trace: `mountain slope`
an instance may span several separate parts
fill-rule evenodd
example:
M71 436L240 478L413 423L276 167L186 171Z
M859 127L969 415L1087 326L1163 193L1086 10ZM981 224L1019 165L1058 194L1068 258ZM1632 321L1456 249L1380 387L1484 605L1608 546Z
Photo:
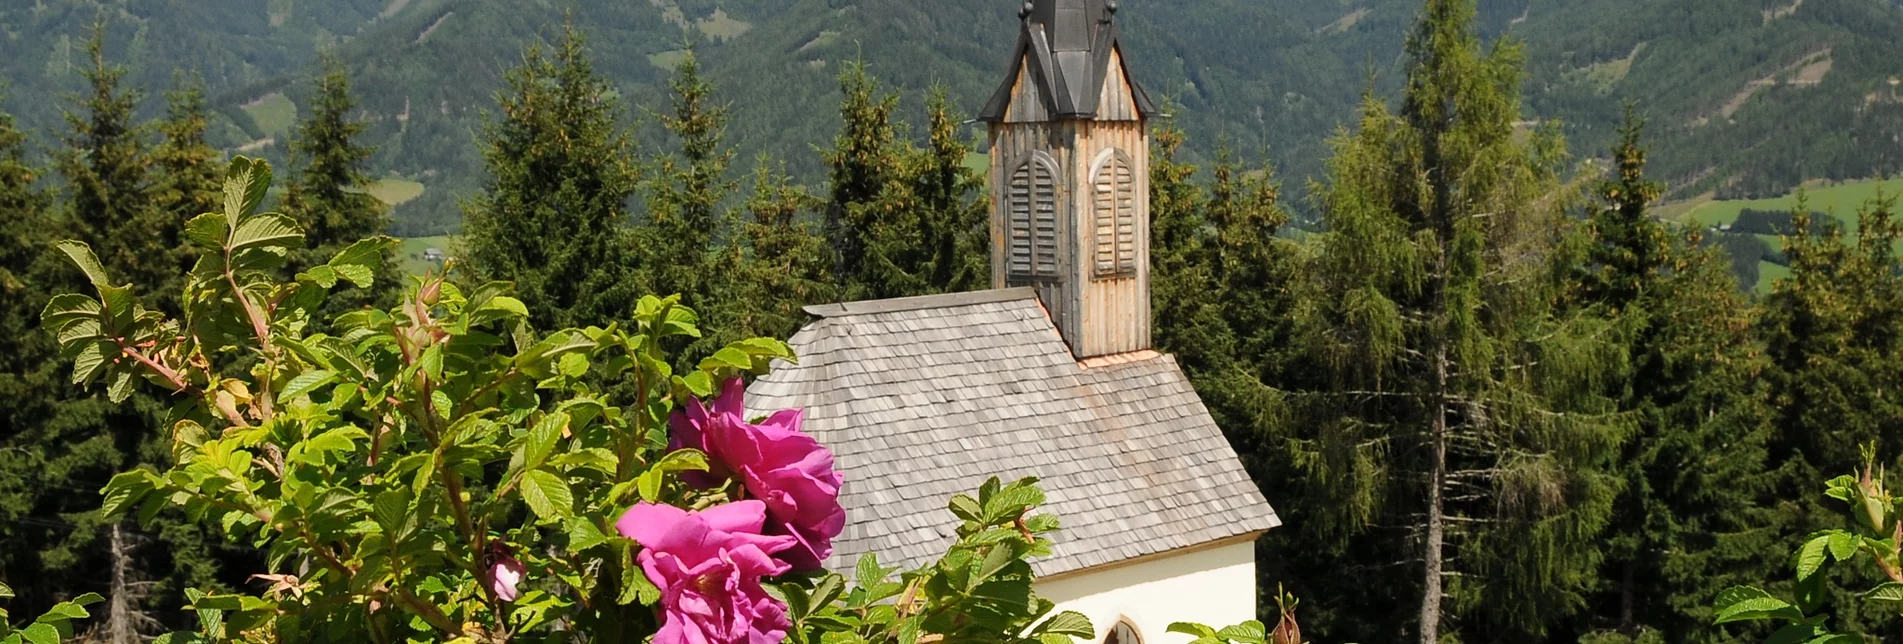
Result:
M477 186L482 172L474 144L494 92L526 43L554 39L566 19L589 35L599 70L614 81L629 104L662 108L667 69L691 44L734 111L730 136L748 163L756 152L772 153L810 183L823 178L813 146L827 146L836 123L836 76L842 62L863 57L875 75L906 93L904 116L917 121L924 88L940 82L969 114L1000 81L1016 28L1015 2L996 0L664 0L561 2L550 0L39 0L34 8L0 10L5 68L13 84L8 107L42 130L58 123L45 91L75 87L66 54L96 16L110 20L114 58L135 61L134 82L157 90L167 84L173 64L201 70L223 109L218 143L281 158L281 121L304 98L306 70L319 47L336 47L352 70L382 171L421 181L429 189L397 210L400 232L417 235L456 227L456 200ZM1592 157L1608 143L1625 99L1636 98L1652 120L1654 166L1683 197L1713 190L1723 196L1777 193L1808 178L1856 178L1898 170L1903 120L1903 48L1891 35L1903 32L1903 9L1885 0L1482 0L1480 22L1490 35L1509 34L1526 44L1528 121L1556 119L1565 125L1575 156ZM1200 156L1224 142L1245 159L1273 158L1293 195L1321 172L1328 136L1353 120L1364 92L1392 96L1401 71L1403 44L1418 3L1412 0L1137 0L1119 14L1133 71L1157 97L1170 97ZM636 111L644 142L660 142L652 120Z

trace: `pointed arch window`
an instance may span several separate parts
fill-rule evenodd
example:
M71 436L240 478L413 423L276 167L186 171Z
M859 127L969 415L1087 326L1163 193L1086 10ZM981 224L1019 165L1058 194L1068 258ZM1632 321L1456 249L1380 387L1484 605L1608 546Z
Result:
M1120 620L1107 634L1103 644L1142 644L1142 641L1135 628L1128 620Z
M1130 157L1122 151L1112 148L1101 155L1092 174L1094 257L1094 275L1099 279L1114 279L1136 277L1138 260L1136 176Z
M1036 150L1015 166L1010 176L1007 192L1008 220L1008 277L1012 280L1049 280L1059 277L1059 226L1056 182L1057 170L1055 160L1046 152Z

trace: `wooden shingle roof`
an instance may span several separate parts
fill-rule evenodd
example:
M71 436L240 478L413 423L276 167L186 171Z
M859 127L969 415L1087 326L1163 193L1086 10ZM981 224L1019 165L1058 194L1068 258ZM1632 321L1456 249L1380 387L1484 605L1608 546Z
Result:
M1041 576L1075 571L1254 534L1280 524L1172 357L1147 352L1094 361L1087 367L1077 363L1029 288L815 307L807 310L821 317L791 339L801 363L781 366L749 387L747 401L752 412L804 407L805 429L833 450L845 480L841 496L849 518L828 568L849 569L863 552L876 551L882 564L912 567L931 563L951 542L956 521L945 508L952 494L973 492L987 477L1039 476L1049 499L1044 509L1062 519L1053 555L1033 564Z

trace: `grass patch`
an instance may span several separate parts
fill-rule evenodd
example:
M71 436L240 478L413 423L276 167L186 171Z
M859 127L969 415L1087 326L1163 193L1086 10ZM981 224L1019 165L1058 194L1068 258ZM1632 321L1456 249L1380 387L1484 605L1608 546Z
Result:
M666 71L673 71L688 58L689 52L684 49L676 49L646 55L651 65Z
M724 41L730 40L744 34L752 27L751 23L734 18L727 14L724 10L716 9L710 17L696 20L696 25L702 33L717 40Z
M1773 286L1777 281L1787 278L1791 275L1791 269L1775 263L1760 261L1759 266L1759 279L1754 290L1759 297L1769 295L1772 291Z
M376 182L364 189L367 193L390 206L397 206L412 200L422 195L425 190L424 184L406 179L394 178L386 178Z
M1625 58L1590 65L1584 69L1586 81L1597 87L1602 94L1609 92L1628 75L1633 63L1645 47L1646 43L1640 42Z
M268 137L280 137L289 133L296 123L297 111L295 104L282 93L278 92L267 95L242 106L243 110Z
M968 169L976 173L980 176L987 176L990 170L990 166L988 154L980 152L968 151L965 156L963 165Z
M1881 192L1889 196L1903 195L1903 179L1893 179L1885 181L1868 180L1839 183L1832 185L1805 188L1806 208L1831 215L1841 223L1844 230L1854 236L1858 209L1866 205ZM1672 218L1682 222L1704 226L1711 226L1734 223L1742 210L1790 211L1798 205L1796 192L1779 197L1749 200L1714 200L1704 201L1690 208L1672 212ZM1663 207L1660 211L1662 216L1669 210Z
M426 257L426 250L433 248L439 250L446 256L451 255L455 239L450 236L403 238L395 254L395 260L400 271L405 275L423 275L431 270L440 270L440 264Z

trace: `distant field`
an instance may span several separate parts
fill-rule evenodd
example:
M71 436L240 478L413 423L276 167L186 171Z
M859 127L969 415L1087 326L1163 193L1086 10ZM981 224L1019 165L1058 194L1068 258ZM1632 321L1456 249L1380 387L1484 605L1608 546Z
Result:
M647 55L648 62L654 67L671 72L687 59L689 51L682 49L664 51Z
M268 137L280 137L289 133L296 123L297 111L295 104L282 93L272 93L241 107Z
M724 10L716 9L710 17L697 20L697 25L700 31L708 36L721 41L730 40L747 32L753 26L749 23L729 16Z
M1903 195L1903 178L1884 181L1869 180L1806 188L1804 192L1809 210L1830 214L1844 224L1844 230L1854 233L1858 209L1876 197L1880 188L1884 195L1893 196ZM1707 200L1683 208L1664 207L1660 209L1661 216L1684 222L1709 226L1733 223L1744 209L1788 211L1796 206L1798 196L1794 193L1775 198L1751 200Z
M437 248L447 255L453 252L454 238L449 236L434 236L403 239L394 259L404 275L422 275L431 270L441 268L437 263L425 259L424 254L426 248Z
M1787 267L1774 263L1760 261L1759 266L1759 280L1754 289L1760 297L1769 295L1775 282L1791 276L1791 270Z
M387 178L378 181L364 190L389 206L397 206L421 196L425 190L424 184L406 179L394 178Z
M1802 190L1808 210L1827 214L1839 221L1847 235L1854 239L1858 211L1881 193L1885 196L1903 196L1903 178L1883 181L1869 180L1810 186ZM1789 211L1797 206L1798 193L1794 192L1780 197L1750 200L1714 200L1707 196L1679 203L1662 206L1656 210L1661 217L1702 227L1730 224L1736 222L1742 210ZM1759 280L1754 290L1761 295L1768 294L1774 282L1790 275L1788 267L1761 261ZM1771 249L1779 249L1781 238L1760 235L1759 240Z

